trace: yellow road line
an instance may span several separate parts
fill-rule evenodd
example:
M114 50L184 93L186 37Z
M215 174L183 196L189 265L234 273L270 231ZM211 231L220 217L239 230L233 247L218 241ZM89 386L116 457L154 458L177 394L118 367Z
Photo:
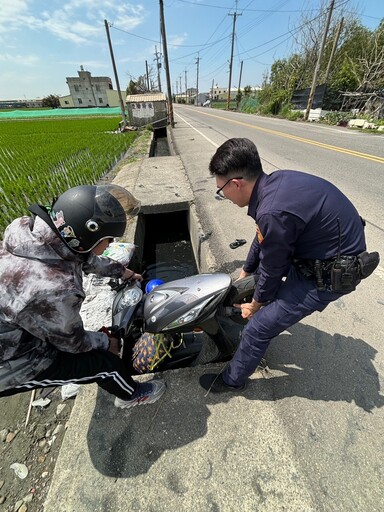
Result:
M384 157L381 157L360 152L339 147L296 136L284 133L279 131L255 126L248 123L243 122L220 116L203 112L198 112L204 115L227 121L236 124L275 135L294 140L308 144L314 145L322 148L330 150L373 161L379 163L384 163Z

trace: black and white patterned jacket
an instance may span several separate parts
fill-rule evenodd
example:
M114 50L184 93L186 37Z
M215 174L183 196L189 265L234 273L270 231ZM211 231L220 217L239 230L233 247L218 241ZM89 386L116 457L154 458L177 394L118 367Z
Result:
M85 296L82 283L82 273L93 273L107 277L121 277L124 270L124 266L107 258L97 256L92 252L87 255L76 254L69 249L56 233L40 218L21 217L12 222L6 229L3 241L0 245L0 391L25 383L47 368L53 362L58 351L77 353L108 348L108 339L105 333L85 331L80 314L80 309Z

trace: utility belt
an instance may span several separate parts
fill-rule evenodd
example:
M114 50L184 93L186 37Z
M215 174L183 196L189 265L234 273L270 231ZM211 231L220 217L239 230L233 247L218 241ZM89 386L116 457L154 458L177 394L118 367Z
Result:
M355 290L356 286L364 279L371 275L378 265L380 260L378 252L369 253L365 251L356 256L339 255L332 259L328 260L293 259L293 264L300 273L309 279L314 279L316 283L316 288L320 291L329 290L338 293L347 293Z

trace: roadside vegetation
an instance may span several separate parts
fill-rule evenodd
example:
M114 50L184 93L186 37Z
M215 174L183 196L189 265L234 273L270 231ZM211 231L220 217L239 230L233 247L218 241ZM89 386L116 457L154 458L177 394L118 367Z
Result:
M77 185L95 183L115 165L137 137L137 132L116 133L116 129L120 118L63 119L18 121L0 121L0 173L1 177L0 194L0 202L2 206L0 213L0 239L6 227L15 217L28 214L27 207L32 203L50 204L53 198L63 193L66 189Z
M326 84L322 110L328 112L324 119L325 123L343 125L353 118L362 118L380 125L384 114L384 18L379 24L376 30L370 30L364 27L356 15L348 11L349 7L345 6L345 11L339 9L334 13L326 41L324 54L320 63L317 84ZM292 103L295 91L307 89L311 87L324 31L327 6L324 1L323 14L312 19L303 16L298 27L292 27L292 33L295 40L295 47L288 58L276 60L272 65L269 73L265 75L260 90L254 90L248 85L238 97L239 111L264 115L278 116L294 120L303 118L303 108L299 108ZM216 106L214 101L212 107Z

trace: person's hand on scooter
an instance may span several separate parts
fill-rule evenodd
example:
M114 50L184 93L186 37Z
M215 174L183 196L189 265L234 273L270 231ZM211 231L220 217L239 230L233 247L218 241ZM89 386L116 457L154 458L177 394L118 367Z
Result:
M241 309L242 313L242 317L249 320L253 315L255 313L261 308L263 304L259 303L253 299L251 303L235 304L233 304L234 307L239 308Z
M120 339L116 338L107 327L103 326L102 326L98 332L102 332L108 336L109 346L107 350L117 355L119 355L121 347Z
M109 351L117 355L119 355L120 351L120 340L116 338L112 337L109 337L109 346L108 351Z
M132 270L128 268L126 268L123 275L120 277L124 280L136 280L140 282L144 279L143 278L141 274L136 273Z

